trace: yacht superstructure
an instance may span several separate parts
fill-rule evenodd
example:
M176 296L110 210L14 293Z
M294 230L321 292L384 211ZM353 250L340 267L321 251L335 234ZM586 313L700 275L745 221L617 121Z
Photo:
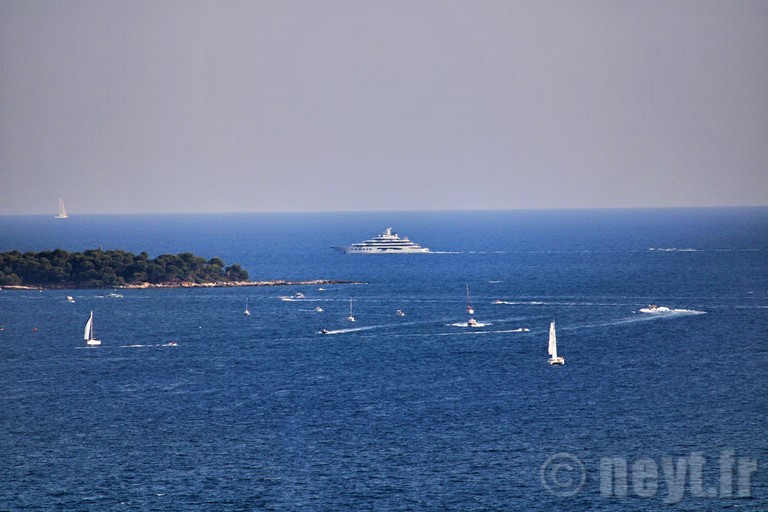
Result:
M367 240L347 246L337 246L333 248L346 254L397 254L420 253L428 253L429 249L421 246L405 237L401 237L395 233L392 232L392 228L387 228L384 232L371 239Z

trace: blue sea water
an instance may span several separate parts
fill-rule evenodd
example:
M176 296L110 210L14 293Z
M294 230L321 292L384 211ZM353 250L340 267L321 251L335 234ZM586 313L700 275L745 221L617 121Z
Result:
M121 290L122 298L109 298L109 290L0 291L0 510L213 510L505 510L768 510L768 208L717 209L132 216L74 216L64 222L47 217L0 217L0 251L105 248L158 254L188 252L241 264L254 279L344 279L366 284L245 288ZM330 248L368 238L389 226L431 249L434 254L402 256L341 255ZM546 350L549 321L556 320L563 367L550 367ZM84 348L83 325L92 309L101 347ZM455 325L466 321L466 285L482 328ZM642 313L651 302L671 309L664 313ZM306 300L281 300L300 290ZM346 321L351 299L357 322ZM242 315L247 300L253 316Z

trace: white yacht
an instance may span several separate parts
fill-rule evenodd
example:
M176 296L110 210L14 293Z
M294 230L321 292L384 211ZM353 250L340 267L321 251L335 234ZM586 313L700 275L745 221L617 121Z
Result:
M349 246L337 246L332 248L346 254L399 254L422 253L428 253L429 249L409 240L407 237L402 237L392 232L392 228L387 228L384 232L371 239L366 240Z

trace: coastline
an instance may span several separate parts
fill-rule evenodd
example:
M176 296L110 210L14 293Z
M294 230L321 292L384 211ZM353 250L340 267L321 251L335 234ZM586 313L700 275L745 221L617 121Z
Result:
M18 285L0 286L0 290L19 291L33 291L52 290L75 289L145 289L156 288L163 289L186 288L211 288L244 287L289 286L331 285L364 284L364 282L347 280L337 280L317 279L315 280L294 281L288 280L254 281L227 281L207 283L184 282L148 283L130 284L116 287L94 288L82 288L65 285L55 286L29 285Z

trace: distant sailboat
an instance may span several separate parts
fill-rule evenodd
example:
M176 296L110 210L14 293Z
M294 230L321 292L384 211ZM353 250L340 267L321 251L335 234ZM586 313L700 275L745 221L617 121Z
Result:
M474 314L474 309L471 305L469 289L468 284L466 287L467 306L466 306L469 316ZM477 327L477 321L471 316L466 324L470 327Z
M62 198L59 198L58 213L59 214L54 217L56 219L67 219L68 217Z
M87 345L95 346L101 344L101 340L95 339L94 335L93 318L93 312L91 311L88 321L86 323L84 333L84 339Z
M551 357L548 362L552 365L564 365L564 357L558 356L557 349L557 345L555 325L555 321L553 320L550 325L549 335L549 339L548 352Z
M67 295L69 296L66 296L66 300L70 303L75 303L75 299L71 296Z
M251 314L249 310L248 304L248 300L246 300L246 304L244 312L244 316L250 316Z
M347 320L354 322L356 321L355 317L353 316L352 309L352 299L350 299L349 304L349 316L348 314Z

